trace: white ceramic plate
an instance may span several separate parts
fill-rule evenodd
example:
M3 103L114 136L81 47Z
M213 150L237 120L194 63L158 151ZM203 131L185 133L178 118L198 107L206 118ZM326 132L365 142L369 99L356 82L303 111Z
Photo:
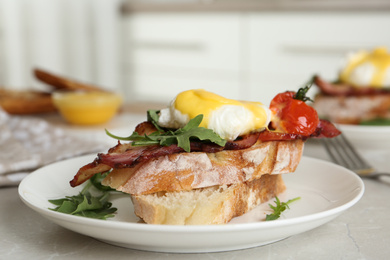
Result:
M361 149L386 149L390 148L390 126L366 126L354 125L338 124L339 128L355 146Z
M315 228L333 219L353 205L360 199L364 191L364 185L360 178L350 171L336 165L320 160L303 157L297 171L284 177L288 190L279 196L282 202L299 196L301 199L293 203L279 220L264 222L265 215L271 212L269 206L265 203L243 216L234 219L227 225L193 226L176 226L150 225L139 223L139 219L134 214L130 198L125 195L116 195L111 200L118 209L118 214L113 218L105 221L74 216L55 212L47 209L54 206L48 200L76 194L82 188L71 188L68 183L79 168L93 159L96 155L89 155L52 164L33 172L22 181L19 187L19 194L22 200L31 208L57 224L76 232L104 241L110 244L141 250L165 252L212 252L242 249L268 244Z

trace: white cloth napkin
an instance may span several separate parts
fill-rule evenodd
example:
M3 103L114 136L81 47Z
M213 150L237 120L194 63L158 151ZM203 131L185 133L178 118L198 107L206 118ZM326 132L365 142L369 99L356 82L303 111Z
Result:
M11 116L0 109L0 186L7 186L18 185L22 179L30 173L33 169L64 159L88 153L102 151L106 148L105 144L75 137L67 135L65 131L60 128L52 126L44 120L38 118L22 116Z

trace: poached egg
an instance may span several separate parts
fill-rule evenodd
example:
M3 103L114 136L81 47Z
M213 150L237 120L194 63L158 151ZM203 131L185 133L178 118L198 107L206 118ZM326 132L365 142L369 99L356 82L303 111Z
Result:
M260 102L253 102L239 101L225 98L216 94L200 89L184 91L180 93L173 99L168 108L160 110L159 126L170 128L180 128L185 126L188 122L199 114L203 114L203 119L199 127L204 127L212 130L222 138L228 140L234 140L239 136L247 134L250 132L267 127L271 119L271 111Z
M339 78L343 82L348 83L356 87L363 87L368 86L376 88L382 88L390 86L390 55L385 47L380 47L375 49L371 52L364 50L359 51L355 53L351 53L347 56L346 63L344 67L340 72Z

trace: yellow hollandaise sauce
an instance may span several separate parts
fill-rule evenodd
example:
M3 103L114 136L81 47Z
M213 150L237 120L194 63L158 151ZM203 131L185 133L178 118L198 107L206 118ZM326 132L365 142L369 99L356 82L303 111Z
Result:
M251 102L241 101L225 98L216 94L200 89L195 89L182 92L177 95L170 107L168 117L163 111L162 124L167 125L169 121L181 122L181 126L199 114L203 114L203 119L200 126L214 130L218 134L224 139L233 140L240 135L246 134L257 129L260 129L268 126L271 115L269 109L259 102ZM182 120L183 115L186 119Z
M91 125L104 123L111 119L117 112L122 102L122 98L118 94L107 92L65 92L63 93L54 93L53 97L53 101L62 116L70 123L80 125Z
M372 52L370 52L363 50L353 54L349 57L346 65L341 71L339 77L342 82L348 83L356 87L363 86L368 86L376 88L389 87L390 85L390 55L385 47L375 48Z

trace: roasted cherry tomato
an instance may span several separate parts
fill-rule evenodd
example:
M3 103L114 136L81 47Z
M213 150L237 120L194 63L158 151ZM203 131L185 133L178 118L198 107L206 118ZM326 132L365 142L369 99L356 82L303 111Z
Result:
M307 136L313 133L316 129L319 123L318 115L315 109L305 103L309 98L305 96L307 92L310 87L300 88L297 93L289 91L276 95L270 104L270 109L274 116L272 123L272 125L275 129L275 130L287 133L304 135Z

